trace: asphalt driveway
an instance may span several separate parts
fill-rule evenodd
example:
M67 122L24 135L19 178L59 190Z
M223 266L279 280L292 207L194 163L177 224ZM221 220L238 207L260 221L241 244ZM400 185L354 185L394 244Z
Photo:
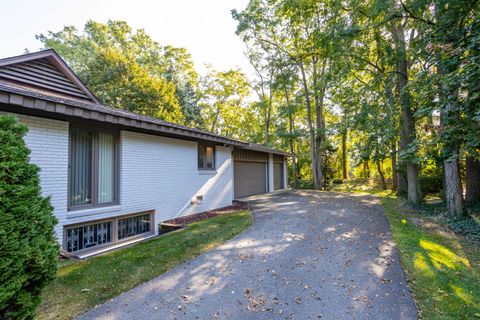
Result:
M225 244L131 290L80 316L81 319L391 319L417 319L415 305L406 283L381 205L375 197L310 191L289 191L249 198L254 210L254 224L250 229Z

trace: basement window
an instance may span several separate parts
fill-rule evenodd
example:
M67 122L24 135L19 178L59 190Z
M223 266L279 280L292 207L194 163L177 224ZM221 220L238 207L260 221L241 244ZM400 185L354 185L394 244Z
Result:
M118 219L118 239L121 240L126 238L135 236L150 232L151 222L151 217L150 213L145 215L135 216L122 219Z
M112 233L113 221L105 221L99 223L89 224L67 228L66 227L66 232L65 247L68 252L74 252L110 243L112 243Z
M67 251L71 253L81 252L90 250L94 251L99 247L103 247L123 242L134 238L138 238L153 233L153 218L154 210L146 212L143 212L132 215L116 217L101 221L91 222L75 225L65 227L63 248Z

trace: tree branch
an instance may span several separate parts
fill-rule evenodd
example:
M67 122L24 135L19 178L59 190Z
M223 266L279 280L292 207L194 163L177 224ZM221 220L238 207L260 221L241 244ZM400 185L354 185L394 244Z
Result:
M404 10L408 15L408 17L412 18L419 21L426 23L426 24L434 26L435 24L435 22L431 21L432 20L422 18L415 15L406 5L402 0L401 3L402 7Z

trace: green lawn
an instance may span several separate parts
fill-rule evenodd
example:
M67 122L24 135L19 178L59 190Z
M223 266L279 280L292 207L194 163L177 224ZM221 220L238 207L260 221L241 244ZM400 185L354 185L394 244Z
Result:
M362 184L362 181L349 181L345 183L333 186L332 191L374 194L380 197L399 253L402 266L406 274L422 319L480 319L480 243L469 241L450 232L445 233L437 228L422 228L412 223L408 218L414 217L429 222L429 218L423 215L419 215L417 211L402 207L399 200L388 191L383 191L370 184Z
M410 221L404 213L405 209L400 206L396 197L383 194L382 201L390 226L394 240L397 244L401 262L411 286L422 319L480 319L480 244L466 241L463 238L442 233L434 229L427 230L417 226Z
M37 319L67 319L86 311L125 291L159 275L176 266L208 250L237 235L247 228L252 224L252 215L250 211L240 211L191 224L188 228L171 233L164 236L140 243L128 248L112 252L102 256L79 262L70 262L62 263L55 281L44 290L43 301L37 311Z

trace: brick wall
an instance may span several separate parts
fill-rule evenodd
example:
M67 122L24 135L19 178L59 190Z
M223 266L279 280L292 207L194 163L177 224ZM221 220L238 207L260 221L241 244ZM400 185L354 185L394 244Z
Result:
M155 218L156 222L170 219L182 215L199 212L230 205L233 199L233 193L231 155L231 148L216 146L216 171L202 171L197 169L197 143L193 142L126 131L121 131L121 177L120 192L123 211L130 212L137 210L143 210L156 209L156 214ZM203 196L203 200L198 203L191 204L191 200L196 200L196 196Z
M56 228L57 237L62 242L63 226L148 210L155 210L155 228L157 228L158 222L180 216L230 205L233 199L233 175L231 159L231 148L216 146L216 171L200 171L197 167L197 143L195 142L125 131L120 132L120 204L115 206L67 212L68 174L68 122L22 115L16 116L30 128L25 140L27 145L31 150L31 161L40 167L40 178L43 195L49 196L59 223ZM196 201L197 196L202 196L204 200Z
M28 126L29 130L25 138L26 144L31 151L30 158L33 163L40 167L40 178L42 193L45 196L51 196L51 203L54 208L54 213L59 221L55 229L58 239L62 239L63 228L62 226L66 221L67 203L68 181L68 122L41 118L23 115L16 115L22 123ZM0 112L1 115L6 113Z

